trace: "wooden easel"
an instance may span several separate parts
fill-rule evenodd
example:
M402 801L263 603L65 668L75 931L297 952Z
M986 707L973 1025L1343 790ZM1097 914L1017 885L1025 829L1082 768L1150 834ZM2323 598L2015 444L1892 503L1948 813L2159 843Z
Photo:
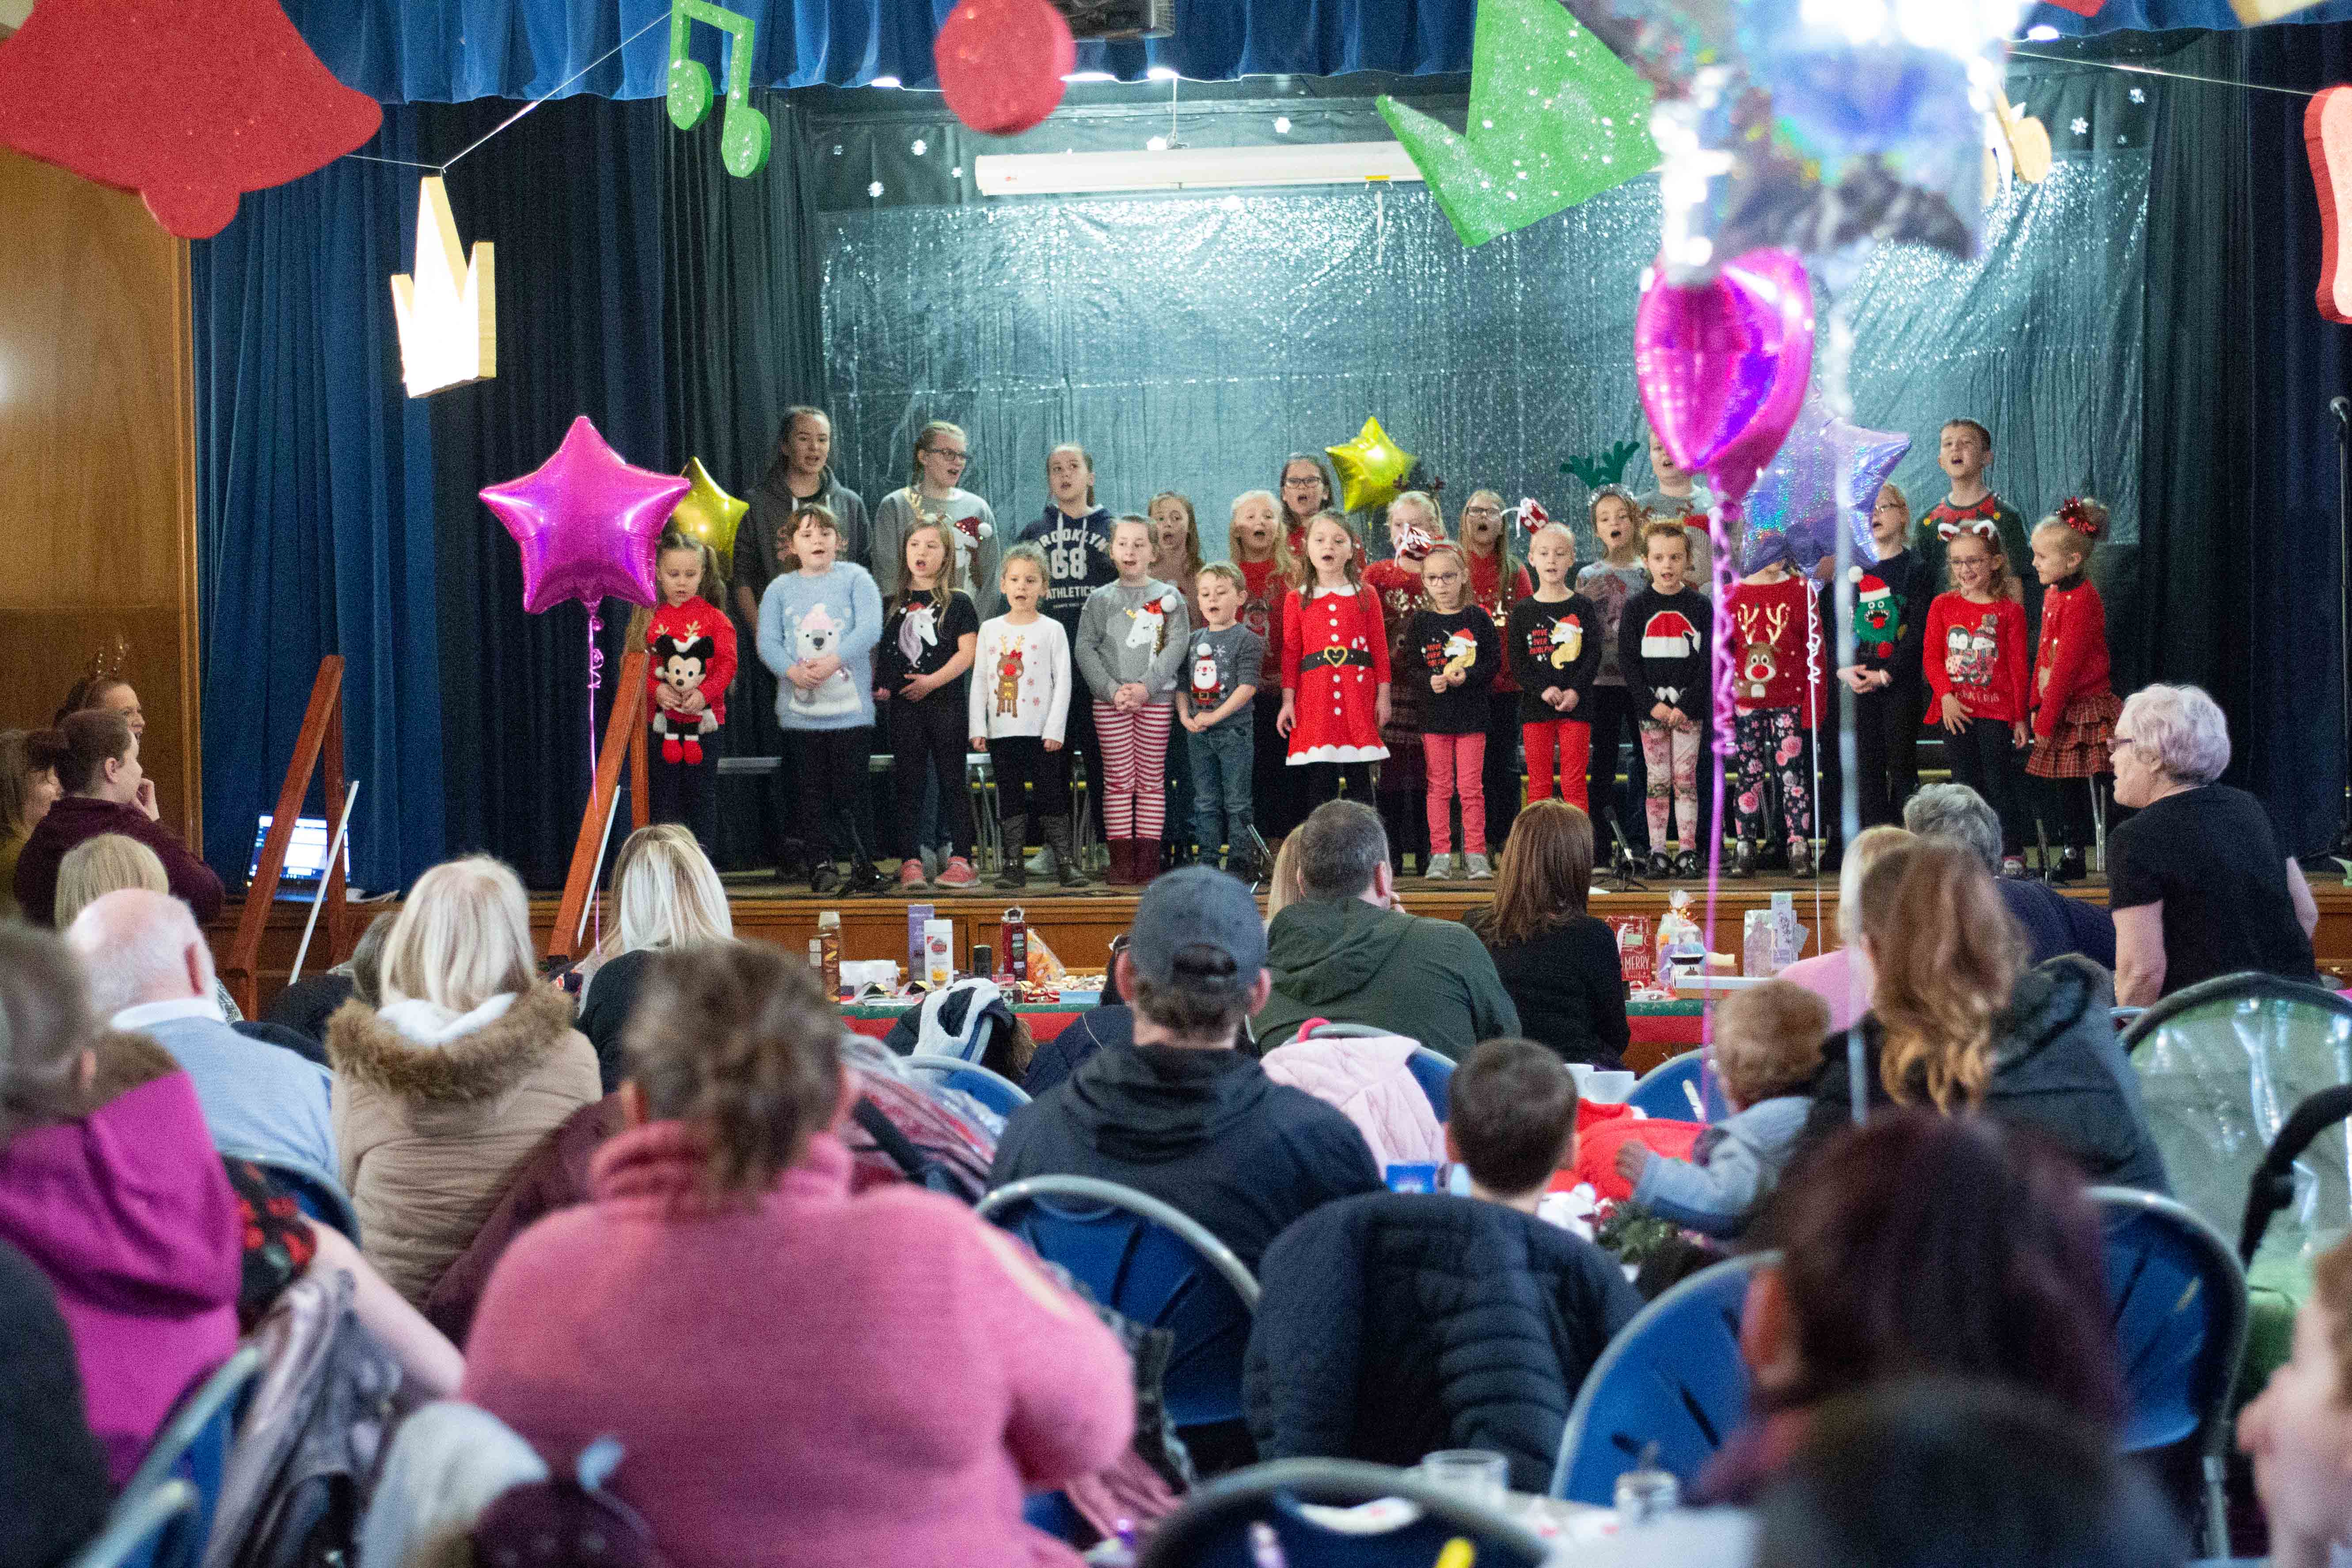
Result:
M330 822L338 820L346 798L344 744L340 697L344 660L331 654L322 658L256 871L247 890L227 961L219 976L247 1017L258 1015L257 977L259 949L299 812L313 775L323 763L326 807ZM331 855L323 891L327 954L322 969L340 962L346 953L346 889L343 853Z
M547 958L570 958L577 955L579 929L601 865L601 851L607 836L625 754L629 762L632 828L643 828L648 822L649 742L645 717L647 655L640 645L624 657L589 800L585 805L565 887L545 952Z

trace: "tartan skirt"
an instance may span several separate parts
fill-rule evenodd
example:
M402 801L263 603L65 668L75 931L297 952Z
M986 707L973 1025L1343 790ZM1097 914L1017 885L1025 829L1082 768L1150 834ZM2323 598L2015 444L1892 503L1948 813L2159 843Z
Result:
M2121 700L2110 689L2076 698L2070 701L2052 736L2038 738L2025 770L2030 775L2046 778L2081 779L2112 772L2108 742L2122 708Z

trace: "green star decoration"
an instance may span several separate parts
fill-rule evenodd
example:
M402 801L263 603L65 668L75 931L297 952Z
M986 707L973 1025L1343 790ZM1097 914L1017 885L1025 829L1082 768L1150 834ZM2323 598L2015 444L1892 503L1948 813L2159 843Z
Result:
M1382 95L1377 107L1413 161L1462 241L1471 247L1533 223L1655 168L1661 158L1647 130L1653 90L1555 0L1479 0L1466 134L1457 134L1435 119Z

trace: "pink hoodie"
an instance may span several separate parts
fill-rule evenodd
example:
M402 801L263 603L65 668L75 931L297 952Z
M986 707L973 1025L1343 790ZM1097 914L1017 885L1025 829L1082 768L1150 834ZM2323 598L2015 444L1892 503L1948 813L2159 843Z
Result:
M235 1196L210 1139L189 1077L177 1071L127 1091L85 1118L34 1129L0 1149L0 1236L24 1252L49 1279L75 1342L92 1429L106 1447L112 1481L125 1482L179 1397L236 1348L242 1226Z
M892 1568L1015 1568L1078 1563L1072 1550L1022 1523L1023 1495L1100 1470L1127 1446L1133 1422L1132 1373L1119 1342L1077 1300L1018 1258L1008 1241L952 1200L902 1185L849 1196L850 1155L837 1137L824 1133L758 1205L715 1205L699 1193L703 1152L688 1124L660 1121L617 1134L594 1156L591 1203L545 1217L518 1238L497 1265L474 1319L461 1396L504 1420L558 1468L569 1468L587 1443L609 1432L625 1449L612 1487L645 1516L664 1555L677 1568L775 1568L887 1563Z

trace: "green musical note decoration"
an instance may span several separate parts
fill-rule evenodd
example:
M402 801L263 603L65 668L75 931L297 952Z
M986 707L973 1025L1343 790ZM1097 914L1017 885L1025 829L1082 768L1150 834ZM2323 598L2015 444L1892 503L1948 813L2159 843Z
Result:
M763 168L771 153L772 127L766 116L750 105L749 97L755 25L749 17L704 0L673 0L667 100L668 116L679 131L692 130L702 121L712 105L713 87L708 69L688 56L690 22L698 20L728 33L732 42L727 63L727 103L721 129L720 150L722 166L736 178L749 177Z
M1575 477L1590 489L1597 491L1604 485L1621 483L1627 463L1643 448L1639 442L1625 440L1614 444L1603 453L1572 457L1559 464L1559 471Z

